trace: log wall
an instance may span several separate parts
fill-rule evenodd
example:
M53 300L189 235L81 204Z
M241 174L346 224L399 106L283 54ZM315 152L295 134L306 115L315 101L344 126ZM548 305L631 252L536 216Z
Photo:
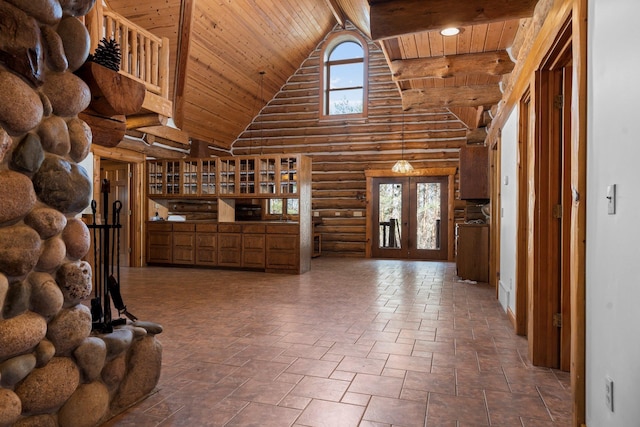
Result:
M372 42L368 42L369 58L368 114L366 118L351 120L320 120L320 70L323 47L331 32L308 57L274 97L258 113L252 122L233 144L233 155L284 153L304 153L313 159L313 178L312 207L315 219L320 221L315 230L323 234L322 249L324 255L361 257L365 256L366 234L365 225L366 205L365 194L366 184L364 171L368 169L389 169L402 155L402 122L404 117L405 156L415 168L446 167L459 167L459 148L466 144L466 126L447 109L403 112L400 95L382 51ZM464 214L464 203L456 201L456 220L461 220ZM458 176L456 175L455 191L458 195Z

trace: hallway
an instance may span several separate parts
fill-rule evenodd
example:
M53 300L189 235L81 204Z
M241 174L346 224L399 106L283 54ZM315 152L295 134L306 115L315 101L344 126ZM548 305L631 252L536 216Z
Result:
M490 286L456 282L454 263L317 257L313 260L311 271L301 276L218 270L162 268L123 268L121 277L122 293L129 310L141 319L163 324L163 369L157 393L103 426L377 426L502 426L507 427L570 426L571 401L568 373L532 367L527 360L527 341L515 335Z

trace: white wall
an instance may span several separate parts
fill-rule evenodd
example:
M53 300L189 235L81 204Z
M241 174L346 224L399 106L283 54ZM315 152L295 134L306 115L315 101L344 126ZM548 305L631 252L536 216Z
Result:
M502 129L501 148L501 195L500 199L502 216L501 220L500 243L500 267L499 300L504 310L510 307L512 312L516 313L515 297L516 281L516 272L517 210L517 191L518 187L517 176L518 130L518 107L512 113Z
M591 427L618 426L623 427L640 426L640 192L640 137L638 133L640 89L638 79L640 72L640 26L637 19L640 14L640 2L636 0L589 0L588 132L587 229L587 355L586 359L587 403L587 425ZM609 184L617 184L617 211L615 215L607 215L606 189ZM605 376L610 376L614 382L614 413L609 412L605 405Z

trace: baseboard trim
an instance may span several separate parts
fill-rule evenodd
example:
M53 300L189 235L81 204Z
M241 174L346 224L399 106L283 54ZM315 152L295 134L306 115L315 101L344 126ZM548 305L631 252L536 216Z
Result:
M516 317L512 310L511 311L511 307L509 307L508 306L507 311L508 318L511 323L514 330L515 331L517 332L517 328Z

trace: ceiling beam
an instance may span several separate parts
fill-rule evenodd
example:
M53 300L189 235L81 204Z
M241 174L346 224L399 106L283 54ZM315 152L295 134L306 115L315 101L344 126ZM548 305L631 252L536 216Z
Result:
M183 131L182 130L167 126L150 126L148 127L139 127L137 130L141 132L153 135L164 139L173 141L180 144L189 146L190 140L188 133Z
M379 40L417 32L437 30L452 26L459 27L527 17L532 16L537 0L435 0L426 1L422 0L398 0L390 1L370 0L370 21L371 33L373 40Z
M432 78L443 78L473 74L500 75L506 74L512 71L515 65L511 60L507 51L498 51L445 56L438 57L395 60L391 61L390 67L394 81L401 81L413 79Z
M495 84L491 85L462 86L458 87L446 87L423 89L410 89L402 91L402 105L404 110L417 109L430 109L452 107L468 107L489 106L497 103L502 99L502 94L498 85Z
M345 27L345 17L343 12L340 6L336 0L325 0L325 2L330 9L334 17L339 25L344 29Z

